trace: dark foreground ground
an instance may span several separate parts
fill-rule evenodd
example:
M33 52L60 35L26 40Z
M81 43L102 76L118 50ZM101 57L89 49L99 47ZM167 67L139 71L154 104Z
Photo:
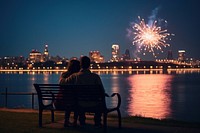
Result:
M39 128L38 125L38 112L37 110L25 109L14 109L0 108L0 132L3 133L31 133L29 132L36 133L34 132L41 133L60 133L64 132L71 133L102 133L104 129L100 128L95 128L93 125L93 116L88 114L87 117L87 125L84 127L77 126L76 128L73 127L63 128L63 123L64 113L62 112L56 112L56 122L51 124L50 119L50 113L48 112L44 112L43 123L43 128ZM131 117L123 118L122 121L122 127L120 130L117 126L117 118L114 116L109 116L108 121L108 133L200 133L200 123L191 123L169 120L159 120L147 118L137 117Z

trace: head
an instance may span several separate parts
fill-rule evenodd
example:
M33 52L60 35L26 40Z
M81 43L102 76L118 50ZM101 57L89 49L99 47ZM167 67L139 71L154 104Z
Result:
M72 73L79 72L80 68L80 62L77 60L73 59L69 61L71 62L68 63L68 71Z
M90 66L90 58L86 56L83 56L82 58L81 56L80 63L82 69L88 69Z

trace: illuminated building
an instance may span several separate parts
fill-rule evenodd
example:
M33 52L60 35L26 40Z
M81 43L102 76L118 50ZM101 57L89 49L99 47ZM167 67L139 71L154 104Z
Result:
M103 63L104 62L104 58L100 53L99 51L90 51L89 53L89 57L91 61L92 62L99 63Z
M38 51L34 49L30 52L29 57L29 61L32 63L38 62L42 62L42 56L41 52Z
M14 57L6 56L2 58L0 58L0 66L6 67L7 66L12 67L16 67L24 65L26 62L25 63L25 58L22 56L16 56Z
M168 61L169 60L173 60L173 57L172 52L173 51L169 50L167 56Z
M112 48L111 55L112 53L111 58L111 62L118 62L120 59L120 50L119 45L115 44L114 45L113 43Z
M185 60L185 50L179 50L178 53L178 61L184 62Z

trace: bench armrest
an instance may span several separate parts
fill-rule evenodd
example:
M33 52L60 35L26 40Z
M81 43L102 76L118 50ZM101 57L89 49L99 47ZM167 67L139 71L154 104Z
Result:
M112 97L117 96L118 102L117 103L117 107L115 108L120 108L121 104L121 97L119 93L114 93L110 96L106 93L105 92L105 97Z
M47 92L52 95L51 98L52 96L51 103L48 105L46 106L49 106L53 105L53 104L55 101L55 94L50 91Z

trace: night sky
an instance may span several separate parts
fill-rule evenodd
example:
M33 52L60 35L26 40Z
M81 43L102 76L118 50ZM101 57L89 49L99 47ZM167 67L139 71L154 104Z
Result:
M131 56L135 55L135 46L132 45L132 41L127 35L127 30L132 22L137 22L137 17L140 16L146 20L147 22L153 11L157 8L158 10L156 15L156 19L163 19L168 21L167 26L168 32L176 34L175 35L170 42L171 46L163 49L165 51L157 57L162 58L166 57L168 50L172 50L174 58L177 58L177 51L183 48L186 52L186 56L200 59L199 38L200 40L200 9L198 0L62 0L0 0L0 57L5 56L23 56L28 57L29 53L32 49L36 49L43 53L45 44L49 44L49 51L50 55L54 56L58 55L62 57L80 57L80 55L88 55L89 51L94 50L99 50L103 56L105 56L106 60L110 59L111 55L111 45L114 43L120 44L120 53L123 54L127 48L130 50ZM147 54L144 56L136 55L144 60L151 60L155 59L151 54Z

